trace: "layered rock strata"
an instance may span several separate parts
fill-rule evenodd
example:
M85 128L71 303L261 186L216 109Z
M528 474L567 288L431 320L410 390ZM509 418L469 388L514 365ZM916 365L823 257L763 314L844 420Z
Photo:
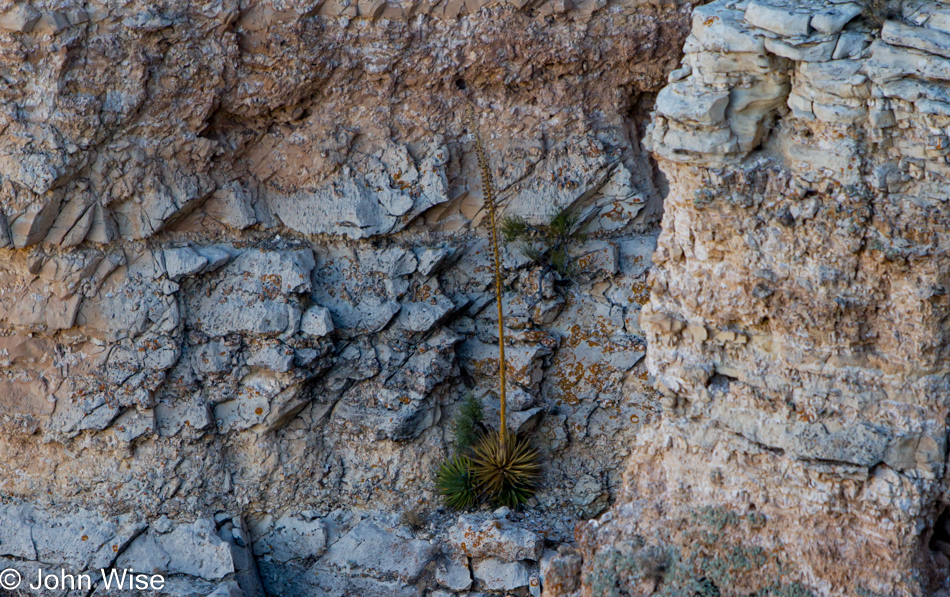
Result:
M649 340L647 364L663 397L663 421L637 434L620 501L610 514L579 529L584 572L574 577L581 557L567 552L550 566L552 595L577 591L584 595L668 594L739 595L946 595L950 566L947 521L948 273L950 86L950 5L908 1L868 11L852 3L723 0L695 9L683 64L659 95L648 142L671 184L651 276L651 297L639 320Z
M420 595L428 591L539 593L544 542L569 539L573 521L603 512L617 488L627 441L653 411L638 320L664 186L640 143L646 112L680 54L691 6L637 2L381 2L329 1L73 3L0 1L0 374L0 564L30 571L123 566L167 575L166 595ZM540 224L567 207L582 218L588 235L571 246L572 269L558 272L513 244L506 254L512 425L533 432L546 464L535 510L511 519L532 549L512 552L497 536L493 548L469 552L443 532L455 524L491 531L441 510L433 488L434 466L452 450L452 417L466 392L481 398L492 421L497 354L489 256L480 186L466 113L472 102L491 155L505 210Z

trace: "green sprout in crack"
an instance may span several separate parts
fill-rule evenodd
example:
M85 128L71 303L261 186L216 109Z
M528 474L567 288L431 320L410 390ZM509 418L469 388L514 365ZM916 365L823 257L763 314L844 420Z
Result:
M532 224L520 216L506 216L501 222L501 232L506 242L510 243L518 241L522 243L520 250L526 258L545 269L555 271L563 278L569 277L576 269L570 255L570 246L586 241L586 235L582 230L580 216L569 208L559 212L552 217L547 224Z

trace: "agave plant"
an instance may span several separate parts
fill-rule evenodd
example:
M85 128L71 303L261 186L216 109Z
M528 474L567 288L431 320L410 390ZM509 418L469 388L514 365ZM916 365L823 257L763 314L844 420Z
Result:
M464 510L472 507L478 499L479 495L474 483L471 460L467 457L462 455L457 456L442 463L438 471L436 482L438 492L443 498L446 505L455 510Z
M528 439L519 439L506 428L506 372L504 318L502 295L502 274L496 213L496 196L490 165L481 143L474 112L470 107L469 114L490 222L493 253L496 301L498 317L500 421L498 433L484 433L473 447L469 448L481 417L481 406L472 399L467 402L456 427L458 455L442 463L437 474L437 487L447 506L456 509L467 509L482 499L513 508L525 503L533 494L540 477L540 466L537 451L530 448ZM471 456L464 455L470 448Z
M488 434L474 447L471 462L474 481L478 493L497 505L515 508L523 504L533 495L540 477L540 467L537 450L531 449L527 439L518 439L512 433L508 432L502 435Z

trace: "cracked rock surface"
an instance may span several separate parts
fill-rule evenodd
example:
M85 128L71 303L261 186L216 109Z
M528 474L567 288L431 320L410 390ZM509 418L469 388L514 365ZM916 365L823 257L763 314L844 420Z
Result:
M30 579L40 570L78 573L115 565L167 576L161 595L217 597L540 593L543 554L572 538L574 522L603 513L616 497L631 439L656 416L656 394L647 382L644 333L638 322L667 185L642 144L649 109L681 55L692 4L630 0L436 1L267 0L139 1L0 0L0 534L0 568L15 567ZM483 402L489 424L497 418L497 329L485 211L468 116L471 104L487 147L504 211L541 224L566 207L580 216L586 235L570 245L570 272L531 259L517 244L505 248L505 295L512 425L532 432L545 464L534 506L524 512L447 513L434 492L434 468L453 450L453 417L470 392ZM481 550L467 551L446 534L452 528L486 537ZM84 595L124 594L98 584Z
M660 93L647 141L671 184L650 277L651 295L638 320L648 339L647 366L662 394L663 420L636 435L621 495L609 514L578 528L579 550L552 555L545 568L554 594L871 595L948 595L947 505L948 275L947 247L950 109L947 30L950 5L932 2L881 2L877 13L851 3L717 0L694 10L683 63Z

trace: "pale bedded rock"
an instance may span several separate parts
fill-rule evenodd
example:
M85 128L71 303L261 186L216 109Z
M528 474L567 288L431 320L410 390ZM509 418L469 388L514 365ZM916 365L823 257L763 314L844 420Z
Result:
M677 57L688 11L626 2L608 12L606 2L488 5L466 3L295 6L180 3L169 9L136 1L120 7L37 5L39 21L16 23L0 63L7 78L0 127L0 260L0 353L4 490L12 499L56 504L76 518L82 509L135 516L134 533L98 546L101 520L81 529L55 525L44 540L50 559L62 558L48 543L95 545L107 566L115 558L166 571L168 596L262 595L246 585L248 536L219 509L233 503L255 518L297 511L302 525L258 561L274 595L419 595L436 586L432 561L410 583L396 562L352 571L310 565L320 554L319 530L311 524L332 512L398 511L410 501L435 504L430 474L444 454L449 417L469 383L480 393L494 382L492 374L460 375L457 346L467 336L492 347L491 276L485 265L485 209L460 87L468 86L506 207L542 220L566 206L583 213L598 241L616 242L629 229L653 235L663 187L637 140L648 102ZM639 268L615 261L592 281L539 284L544 303L515 342L545 346L513 351L520 379L531 383L535 401L528 410L559 462L543 498L552 534L569 536L571 505L554 488L582 462L610 469L614 488L623 456L605 441L567 436L583 420L587 403L621 396L612 364L600 393L587 393L564 414L548 416L547 388L567 386L579 368L561 371L553 362L558 335L574 327L601 330L601 316L622 322L624 307L570 310ZM221 576L224 549L186 523L216 513L212 530L230 549L234 570ZM506 284L510 296L534 291L532 265L519 261ZM305 315L311 304L324 306L336 328L314 329ZM486 47L514 51L502 79ZM327 522L325 544L332 545L353 526ZM2 23L27 3L2 6ZM16 560L26 566L56 568L44 560ZM631 288L644 282L642 272L621 282ZM552 67L567 86L550 88ZM399 530L422 555L430 549ZM618 347L598 335L593 339L606 351ZM437 532L421 541L440 551Z
M753 1L748 4L744 16L746 21L752 25L784 36L803 36L808 34L811 16L806 9L798 10L794 3L782 3L771 4L767 2Z
M658 113L678 121L707 125L713 125L725 120L725 110L729 103L729 93L723 92L693 90L674 84L664 88L657 97L656 109Z
M209 519L200 519L190 524L180 524L169 530L159 531L151 528L134 540L116 561L116 567L129 568L150 573L183 574L208 580L222 579L235 571L230 545L217 536L214 521Z
M473 580L469 565L468 557L448 556L439 559L436 565L435 572L435 579L438 584L453 591L468 591L472 586Z
M529 586L531 578L529 564L522 562L508 562L492 558L474 562L473 568L474 577L479 586L492 591L510 591Z
M327 545L327 532L324 523L319 520L308 520L288 515L275 520L268 533L261 536L253 538L253 551L256 557L267 556L279 562L286 562L296 559L306 559L323 555Z
M475 559L492 558L507 562L513 562L523 560L539 560L544 541L535 533L507 520L494 518L482 519L471 516L461 515L454 526L449 529L446 540L459 553Z
M861 14L862 8L858 3L849 2L848 3L836 4L819 11L811 17L810 26L820 33L831 35L839 32L852 20Z
M426 332L437 326L450 314L455 310L455 304L445 296L437 296L425 301L410 302L402 305L396 323L408 331L413 332Z
M314 306L307 309L302 315L300 323L300 330L305 333L317 337L323 337L329 335L334 329L332 318L329 310L324 307L318 306Z
M208 264L208 260L189 247L183 247L172 249L166 249L163 251L165 268L170 279L177 281L184 277L193 275L204 269Z
M25 33L30 32L39 21L41 17L41 13L28 3L15 3L10 8L0 15L0 28L10 31Z
M368 519L360 523L352 530L331 546L315 566L353 572L360 574L391 575L404 581L410 582L417 579L434 556L434 546L425 541L400 537L393 531L388 531L372 520Z
M576 536L583 559L552 556L541 565L558 591L597 594L606 586L620 586L631 594L651 594L662 580L654 574L626 575L621 570L641 570L648 556L654 567L686 566L709 585L739 593L801 591L830 596L866 592L921 595L945 589L943 553L925 543L942 510L941 443L925 430L946 428L938 404L948 382L945 370L935 366L947 343L934 339L936 319L920 326L914 314L934 308L926 282L912 271L943 271L945 256L931 230L949 217L932 185L946 185L942 128L950 124L940 106L948 77L942 29L927 27L939 5L903 3L905 21L876 26L853 4L775 2L749 2L742 20L763 30L765 48L783 59L770 61L767 74L744 53L708 58L698 38L716 27L716 14L740 34L739 4L715 1L703 7L685 47L691 71L670 83L679 91L694 89L698 103L709 90L730 89L726 116L739 147L725 160L720 151L696 152L709 129L670 120L661 108L648 140L671 184L651 275L651 298L641 311L639 326L648 340L647 365L662 396L663 421L644 427L634 440L624 487L612 511L578 527ZM863 570L859 577L816 554L815 546L854 553ZM928 209L902 213L878 211L883 204L902 203L907 193L928 197ZM745 569L730 555L746 549L763 549L761 561ZM577 475L580 502L597 492L597 477ZM576 577L549 574L555 561L583 568ZM665 575L664 592L693 591L688 584ZM927 231L920 236L879 234L891 226ZM713 553L728 568L728 579L706 563ZM877 290L879 283L906 289L903 299ZM893 149L867 154L862 148L868 143ZM834 208L845 194L851 202L842 214ZM642 543L651 537L663 537L661 549ZM783 546L781 558L769 555L773 542ZM893 397L912 395L913 409ZM892 522L885 530L878 524L884 511ZM913 349L904 344L908 336L919 339ZM798 573L778 572L792 562ZM843 216L853 227L837 227Z

